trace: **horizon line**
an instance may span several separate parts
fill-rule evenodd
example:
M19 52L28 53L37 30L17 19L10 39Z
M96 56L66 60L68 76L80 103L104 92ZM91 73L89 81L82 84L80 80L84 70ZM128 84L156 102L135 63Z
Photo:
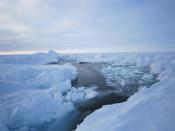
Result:
M175 52L175 50L144 50L146 51L141 50L137 51L139 50L135 51L137 50L133 51L135 50L131 51L132 50L128 51L130 50L126 51L128 50L108 51L77 51L63 50L65 51L61 50L63 51L59 50L36 50L38 51L34 50L26 50L22 51L0 51L0 55L27 55L39 53L48 53L49 51L53 51L59 54L81 54L90 53L88 54L93 53L151 53L152 51L152 53L156 52L154 53L159 52Z

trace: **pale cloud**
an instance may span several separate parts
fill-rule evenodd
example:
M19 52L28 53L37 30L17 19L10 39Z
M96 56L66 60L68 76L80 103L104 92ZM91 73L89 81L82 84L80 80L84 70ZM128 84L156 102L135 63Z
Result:
M136 50L146 50L171 49L175 48L175 42L173 38L175 35L175 31L173 22L175 19L173 15L174 8L173 4L173 0L138 1L122 0L70 0L1 0L0 5L0 51L6 51L6 49L14 51L32 50L55 49L65 51L83 51L107 51Z

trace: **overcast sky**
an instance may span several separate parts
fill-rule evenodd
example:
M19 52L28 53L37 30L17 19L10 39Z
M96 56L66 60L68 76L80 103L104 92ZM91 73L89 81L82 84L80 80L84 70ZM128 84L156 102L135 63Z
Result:
M0 53L40 51L52 50L56 50L59 52L104 52L127 51L175 51L175 0L0 0Z

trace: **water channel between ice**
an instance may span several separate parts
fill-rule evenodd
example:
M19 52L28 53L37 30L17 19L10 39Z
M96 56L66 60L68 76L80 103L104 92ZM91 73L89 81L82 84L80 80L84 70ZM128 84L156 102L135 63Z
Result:
M77 79L72 82L72 85L77 88L83 86L87 88L88 88L92 85L96 85L98 89L94 89L98 92L98 95L95 97L86 101L81 102L77 103L74 103L76 110L70 113L69 119L68 120L66 115L62 120L63 123L59 123L56 121L52 124L48 130L51 131L59 131L60 128L64 130L61 131L71 131L76 129L77 125L81 123L84 119L87 116L96 110L102 107L102 106L116 103L120 103L126 101L134 92L138 91L139 87L142 86L146 86L148 87L157 82L157 75L155 74L150 74L153 76L149 79L143 80L142 79L145 74L150 76L149 67L141 67L137 67L133 65L122 65L124 66L118 65L111 65L107 63L81 63L71 62L71 64L77 68L78 76L77 74ZM122 87L119 82L116 81L121 79L125 79L128 83L124 85L126 87ZM124 76L119 72L123 70L126 71L126 70L130 71L130 76ZM114 71L118 71L120 77L121 78L116 78L114 77L117 77L112 75L116 72ZM109 73L109 72L111 73L109 78L108 79ZM109 69L113 70L112 71L112 72L109 71ZM132 72L133 69L136 72ZM110 83L113 82L110 86L109 82ZM59 63L53 63L56 64L61 64ZM136 69L138 68L138 72ZM126 79L131 79L131 82L130 80ZM112 78L110 77L113 76Z

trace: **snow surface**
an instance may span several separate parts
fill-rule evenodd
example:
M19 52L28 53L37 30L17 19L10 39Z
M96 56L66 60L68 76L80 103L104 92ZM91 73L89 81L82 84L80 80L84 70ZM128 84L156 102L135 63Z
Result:
M133 94L138 91L139 88L143 86L149 86L156 81L156 72L155 74L150 72L150 67L145 65L139 66L135 64L126 64L118 65L118 63L113 63L115 64L112 64L102 68L101 71L104 76L106 80L107 85L110 87L114 88L120 92L123 93L121 92L125 93L126 96L127 92L129 96Z
M1 90L0 94L1 96L4 95L10 91L12 92L12 89L14 91L21 90L33 88L34 89L44 89L53 87L57 88L58 86L58 90L62 90L63 91L68 89L69 88L64 85L66 85L76 78L77 74L76 68L71 65L67 64L61 66L57 65L16 65L18 64L13 65L1 64L0 67L0 90ZM61 89L59 89L60 88L61 86Z
M75 67L69 64L59 65L40 65L55 61L58 59L58 53L51 51L48 53L41 53L30 55L0 56L0 131L54 131L59 129L61 131L70 131L72 125L79 115L74 104L78 102L83 102L96 96L97 92L93 90L95 88L90 88L80 87L76 88L72 87L71 83L77 76L77 71ZM108 62L115 66L104 69L104 73L109 73L113 72L116 79L119 73L122 79L119 79L119 83L124 86L129 82L127 81L122 81L135 77L134 73L137 74L142 73L137 67L150 67L150 73L146 73L143 75L139 76L142 81L150 81L154 75L151 74L159 74L158 76L159 82L150 88L143 88L126 102L119 104L105 106L88 116L82 124L78 126L77 131L104 131L102 130L116 131L171 131L175 129L174 123L175 119L175 105L174 101L175 97L175 91L174 87L175 83L175 53L139 53L141 54L133 53L120 53L118 54L101 54L75 55L59 56L59 61L63 59L70 61L75 60L79 61ZM136 67L129 68L122 71L115 65L135 65Z
M0 64L46 64L50 62L57 61L58 57L58 54L57 53L53 51L49 51L48 53L38 53L34 54L18 55L0 55Z
M71 89L71 81L75 79L77 75L76 68L69 64L60 66L58 65L52 66L54 65L30 65L8 64L1 64L0 67L0 115L1 113L0 122L0 130L2 131L9 130L22 131L35 130L39 131L48 130L46 125L55 121L61 121L62 118L66 116L71 112L75 111L75 107L74 107L72 102L69 101L62 95L66 92Z
M91 88L84 89L86 88L84 87L80 87L78 88L72 88L70 92L68 92L66 98L70 101L75 102L73 103L82 102L89 99L93 98L99 94Z
M81 100L82 101L95 97L96 93L91 89L85 89L83 86L78 89L72 87L71 82L76 79L77 75L77 69L70 64L58 65L41 65L57 60L57 54L51 51L48 53L39 53L31 55L24 55L0 56L0 131L51 131L60 129L62 131L67 131L71 129L75 121L78 119L79 113L75 107L74 103Z
M96 111L87 117L82 124L81 123L75 131L107 131L105 130L112 131L171 131L175 129L175 101L174 103L175 95L175 87L174 89L175 81L175 54L171 53L167 54L167 53L156 55L150 55L142 56L135 62L139 65L150 65L151 71L155 73L159 73L159 77L158 77L160 81L149 88L143 88L137 93L131 97L124 103L105 106L102 108ZM152 76L144 76L146 79Z

